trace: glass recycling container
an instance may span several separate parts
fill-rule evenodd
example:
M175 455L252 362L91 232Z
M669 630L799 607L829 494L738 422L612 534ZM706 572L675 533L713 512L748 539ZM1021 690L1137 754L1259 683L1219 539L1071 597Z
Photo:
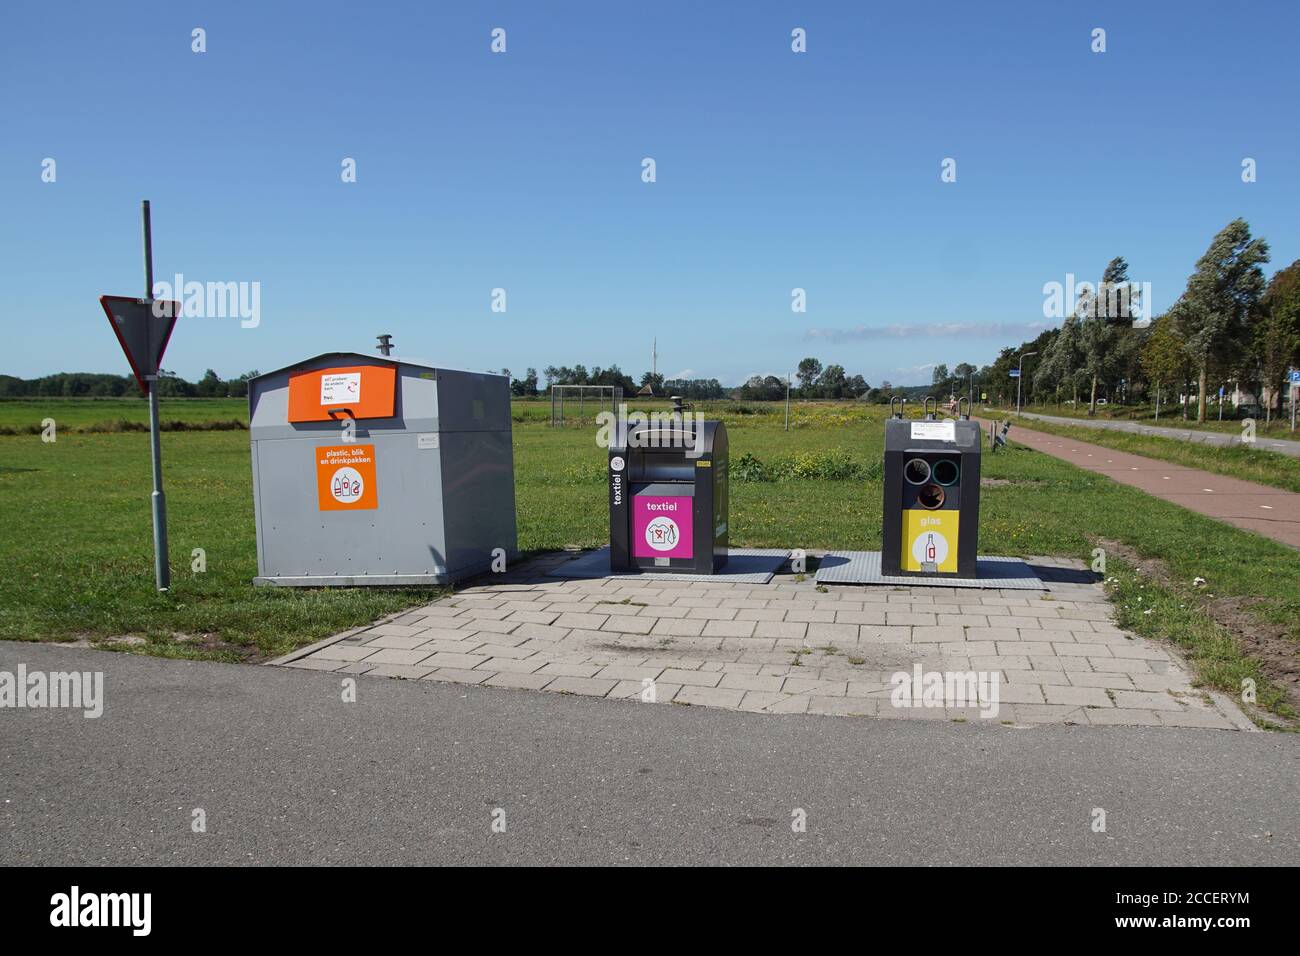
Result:
M968 415L939 421L932 413L919 420L904 418L901 409L885 421L884 475L881 570L887 576L917 576L930 575L975 578L977 561L981 448L982 434L978 423L970 421Z

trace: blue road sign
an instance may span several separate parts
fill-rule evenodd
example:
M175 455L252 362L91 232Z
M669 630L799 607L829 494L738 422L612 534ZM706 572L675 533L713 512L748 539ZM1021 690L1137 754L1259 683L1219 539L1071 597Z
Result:
M1300 369L1294 369L1289 371L1289 381L1294 384L1300 384Z
M1019 369L1011 369L1009 375L1013 378L1019 378L1021 373Z

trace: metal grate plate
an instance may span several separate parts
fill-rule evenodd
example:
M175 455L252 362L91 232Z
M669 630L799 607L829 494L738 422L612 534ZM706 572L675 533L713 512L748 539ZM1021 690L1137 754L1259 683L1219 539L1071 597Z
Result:
M1005 589L1046 590L1047 586L1023 560L1009 557L977 557L977 578L963 578L944 574L909 576L885 576L881 570L881 554L877 551L835 551L824 556L815 577L816 583L833 584L877 584L911 586L934 586Z
M681 581L715 581L724 583L767 584L789 557L791 551L783 549L752 549L730 548L727 564L715 574L674 573L649 571L631 572L611 572L609 565L609 547L605 547L587 552L546 572L549 576L590 579L612 577L624 577L648 580Z

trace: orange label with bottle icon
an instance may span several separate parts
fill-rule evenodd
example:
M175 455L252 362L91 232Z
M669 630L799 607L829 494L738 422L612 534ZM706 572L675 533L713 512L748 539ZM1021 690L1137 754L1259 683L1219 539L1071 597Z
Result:
M377 508L377 490L374 445L346 444L338 446L323 446L315 449L318 499L319 510L364 510Z
M959 510L933 511L918 509L903 510L901 568L906 571L936 573L956 573L959 518Z

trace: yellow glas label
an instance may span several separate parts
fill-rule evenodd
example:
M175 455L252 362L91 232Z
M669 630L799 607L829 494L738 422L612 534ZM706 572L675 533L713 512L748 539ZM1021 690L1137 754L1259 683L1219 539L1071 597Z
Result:
M902 534L902 568L907 571L949 573L957 573L957 559L959 516L959 510L937 511L911 509L903 511Z

